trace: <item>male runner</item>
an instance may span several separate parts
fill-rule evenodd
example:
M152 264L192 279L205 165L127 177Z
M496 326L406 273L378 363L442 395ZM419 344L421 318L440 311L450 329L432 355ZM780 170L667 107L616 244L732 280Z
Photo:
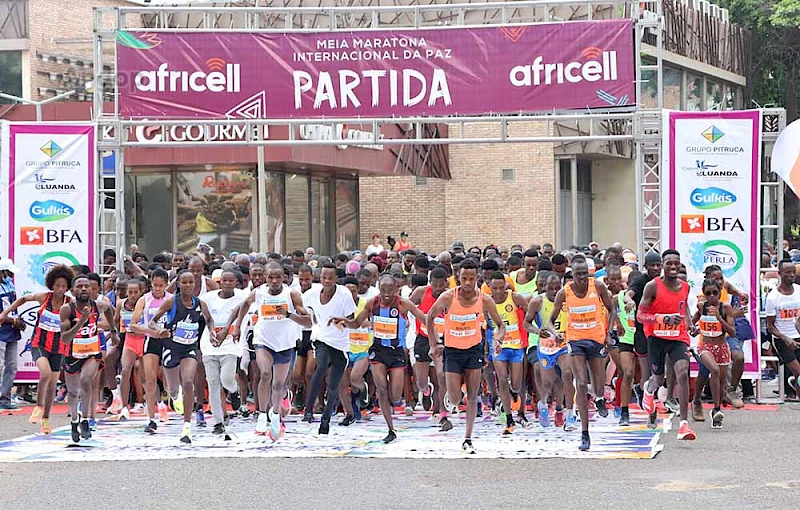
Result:
M300 292L291 289L284 284L284 271L278 263L269 263L266 269L267 284L251 292L244 302L233 330L233 337L238 340L241 330L241 324L250 306L256 303L259 316L257 323L253 327L253 342L261 377L259 384L259 414L255 433L261 435L268 433L271 440L276 442L283 434L286 428L281 419L281 402L287 395L287 387L291 373L291 363L295 360L297 342L301 335L299 326L311 326L311 319L303 304Z
M800 343L800 285L795 284L796 273L795 264L788 259L783 259L778 265L780 282L778 286L770 291L767 296L765 305L768 331L772 334L774 348L783 362L793 375L789 377L790 386L800 395Z
M297 409L304 409L306 393L310 387L311 379L316 369L316 361L313 349L312 338L313 325L302 328L302 337L297 349L297 359L295 363L292 378L296 388L295 395L295 399L299 404ZM321 288L321 284L313 283L313 271L311 267L306 265L301 265L298 270L298 289L302 295L314 288Z
M425 317L412 302L399 296L395 278L390 275L383 275L379 280L379 296L372 298L362 310L352 319L337 317L330 319L332 324L355 328L360 327L365 320L370 319L372 324L373 342L369 350L370 365L381 410L389 430L382 442L389 444L397 438L393 423L392 413L394 405L401 405L406 367L408 362L406 352L406 342L407 316L410 312L418 321L424 321Z
M426 318L426 321L416 321L417 335L414 345L414 351L415 363L413 367L417 387L423 391L423 409L429 410L433 407L440 412L444 410L443 399L446 385L442 362L441 358L432 359ZM440 295L448 289L448 273L444 266L436 266L429 272L430 280L427 286L416 288L409 300L419 307L420 311L427 314ZM447 431L454 427L446 415L440 417L439 423L440 431ZM444 315L439 315L435 319L438 334L442 335L444 324ZM432 396L434 401L430 402Z
M338 402L338 388L348 361L349 333L346 329L330 323L330 319L337 317L351 317L356 309L351 293L345 287L336 284L337 274L335 265L331 263L324 263L321 268L320 275L321 288L313 288L303 295L303 305L312 311L315 319L320 328L314 343L317 366L311 381L310 390L307 396L303 421L313 423L313 406L326 375L328 376L328 384L327 401L319 428L319 434L329 434L330 421Z
M467 389L467 411L465 437L462 447L462 452L474 455L475 449L472 440L472 433L477 410L477 402L484 356L481 334L481 323L484 312L488 312L491 319L498 325L495 340L502 344L505 334L505 325L498 313L490 296L480 293L477 287L478 265L473 259L466 259L461 264L459 271L459 286L441 294L427 314L427 323L431 350L436 358L444 357L444 370L446 374L446 385L449 402L456 405L462 399L461 386L464 381ZM436 330L436 317L446 312L442 339ZM449 410L441 413L453 411L453 404Z
M605 284L589 277L589 268L583 255L578 254L573 257L571 265L573 278L557 295L547 326L552 337L557 335L554 322L560 315L562 309L566 308L567 316L566 339L576 385L576 397L582 432L579 450L584 451L590 449L588 401L589 396L586 365L588 365L594 387L595 403L598 414L602 417L608 416L604 394L606 343L606 327L603 306L608 312L608 324L622 328L618 324L616 312Z
M80 275L73 280L73 294L76 301L63 304L60 310L61 330L62 339L69 344L68 354L64 361L64 368L69 398L72 440L76 443L83 439L92 438L88 415L78 416L78 402L82 401L82 407L88 411L92 396L92 381L102 365L102 356L98 326L101 312L110 325L114 323L114 316L111 307L104 302L91 300L91 285L89 279ZM119 345L116 327L111 327L109 334L114 345Z
M65 294L72 287L73 271L65 265L56 265L45 275L45 285L50 291L25 295L17 299L0 314L0 323L10 320L9 315L24 303L34 301L40 305L36 324L31 339L31 357L35 362L40 375L37 396L37 403L29 419L30 424L41 423L41 432L48 435L51 431L49 417L55 393L56 383L60 374L63 357L67 352L68 344L61 339L61 320L59 315L61 307L71 299Z
M517 271L514 277L514 281L516 292L529 300L536 294L536 275L538 270L539 258L539 252L529 249L524 254L523 265L524 263L524 271Z
M635 324L633 315L628 313L625 306L625 295L620 267L619 265L612 264L607 266L605 280L612 296L612 301L616 307L620 322L625 333L618 337L610 352L618 369L621 380L619 391L621 412L619 426L630 426L629 407L632 383L636 368L636 363L634 350L635 336ZM610 335L615 336L616 332L612 330Z
M651 281L645 286L643 296L638 308L637 318L645 327L645 333L648 338L648 353L652 374L645 384L642 408L650 417L650 422L654 424L657 414L654 398L655 391L663 384L665 369L665 356L673 363L679 389L680 421L677 440L693 440L697 437L687 422L689 400L688 349L690 343L689 334L696 335L696 329L691 321L688 303L689 284L680 280L678 276L681 264L680 255L676 250L668 249L662 253L664 275Z
M520 398L520 393L523 387L523 362L525 351L526 332L519 326L523 319L522 315L527 308L527 302L522 295L506 289L506 283L504 274L498 271L491 276L489 283L492 299L498 314L502 319L505 330L505 336L502 342L498 341L494 342L493 364L497 375L500 396L506 418L506 427L501 434L506 435L513 434L515 428L514 411L520 411L524 404L524 400Z
M148 327L155 332L157 337L163 339L162 361L168 390L172 399L177 400L179 396L178 388L182 389L184 425L180 439L181 444L191 444L191 431L190 427L195 390L195 379L199 353L199 340L202 328L214 329L214 322L205 303L201 301L194 295L195 277L189 270L178 275L178 292L173 296L165 299L152 319L148 322ZM158 323L162 316L167 316L167 324L161 328ZM205 421L198 412L197 426L205 426ZM204 318L206 324L201 324Z
M349 362L345 374L339 387L339 397L346 415L339 425L348 426L355 422L360 420L361 416L360 410L368 408L369 396L369 390L364 377L369 369L369 349L372 344L372 333L369 320L365 320L359 327L349 329ZM348 277L344 280L344 284L352 294L357 307L355 313L359 314L366 306L370 300L358 296L359 282L355 277Z

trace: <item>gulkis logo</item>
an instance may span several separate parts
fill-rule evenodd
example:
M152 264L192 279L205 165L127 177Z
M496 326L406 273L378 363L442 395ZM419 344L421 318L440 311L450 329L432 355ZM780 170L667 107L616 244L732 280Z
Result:
M597 47L587 47L582 50L583 61L577 61L545 63L542 55L536 55L531 65L521 65L513 67L509 74L509 79L512 85L519 87L570 83L607 81L614 81L618 80L617 51L605 51Z
M195 71L175 70L168 69L168 63L162 63L157 70L145 70L137 73L134 80L135 89L145 92L191 92L236 93L241 92L241 73L240 64L231 64L220 58L214 56L205 62L210 72L199 70Z

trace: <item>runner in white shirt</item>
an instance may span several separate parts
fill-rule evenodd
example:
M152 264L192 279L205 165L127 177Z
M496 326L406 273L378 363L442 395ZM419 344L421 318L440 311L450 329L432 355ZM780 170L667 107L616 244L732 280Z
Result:
M241 331L241 324L251 304L256 303L258 312L258 320L253 327L253 342L256 353L256 361L262 374L259 383L259 414L256 427L256 434L268 433L272 441L277 441L285 430L285 426L281 421L281 402L286 396L291 366L296 354L295 348L300 337L300 326L309 326L311 322L299 292L290 289L284 283L284 270L278 263L270 263L266 269L267 285L252 291L240 308L238 319L232 333L233 337L238 339ZM267 420L270 426L267 431Z
M780 284L767 295L766 302L766 314L768 331L774 336L773 343L782 361L792 373L788 381L795 391L800 395L800 387L797 383L800 378L800 338L800 286L794 283L796 271L794 263L786 259L779 263L778 267L780 280Z
M312 330L316 327L312 324L311 326L302 328L302 338L297 347L297 358L293 371L292 377L295 387L295 407L298 411L304 409L305 399L305 392L310 386L311 378L316 369L316 361L314 355L312 341ZM297 281L298 285L297 289L302 295L313 288L321 289L321 285L317 283L313 283L313 271L311 267L307 265L301 265L298 269Z
M201 337L200 345L209 394L209 399L214 419L213 434L224 434L226 415L222 394L222 388L228 391L230 401L234 411L239 411L242 401L236 379L237 360L242 355L242 344L230 336L230 329L225 329L232 314L238 310L239 306L246 296L246 292L236 288L238 278L234 270L227 270L222 273L220 283L221 289L209 292L200 296L200 300L206 303L208 310L217 326L213 332L206 327Z
M331 263L326 263L321 266L320 279L322 287L310 290L303 295L303 304L312 311L316 321L320 328L314 345L317 365L306 400L306 404L303 422L313 423L313 404L329 369L328 392L327 401L319 429L319 434L329 434L330 420L338 404L337 390L348 362L349 332L346 328L332 324L330 320L336 317L352 318L356 308L351 292L345 287L336 284L337 272L335 265Z

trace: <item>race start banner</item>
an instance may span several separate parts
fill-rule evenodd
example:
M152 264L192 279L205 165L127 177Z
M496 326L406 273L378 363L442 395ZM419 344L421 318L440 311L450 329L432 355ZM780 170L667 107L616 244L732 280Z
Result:
M745 377L752 378L760 377L760 344L757 339L758 332L759 236L759 182L761 154L761 110L718 112L664 112L664 132L668 139L663 151L662 194L662 248L673 248L681 252L681 262L686 265L692 296L701 296L705 268L714 264L721 268L725 281L750 297L746 319L754 326L752 334L757 340L744 341ZM698 367L692 361L693 370Z
M633 27L631 19L490 27L460 27L429 30L410 30L298 33L193 32L186 33L119 31L116 48L120 115L127 118L258 118L385 117L438 115L476 115L635 106Z
M45 276L54 265L63 264L70 266L84 264L94 268L95 256L96 132L94 123L15 123L3 122L0 157L0 253L11 257L20 271L15 275L14 282L18 297L26 294L46 291ZM18 310L20 316L28 326L20 343L20 353L24 350L36 322L39 305L31 301ZM17 382L38 382L38 372L27 351L18 364Z

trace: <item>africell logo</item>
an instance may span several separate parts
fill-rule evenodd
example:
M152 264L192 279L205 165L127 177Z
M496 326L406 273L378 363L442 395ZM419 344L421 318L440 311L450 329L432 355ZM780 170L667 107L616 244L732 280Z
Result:
M206 61L210 72L200 71L190 71L170 70L167 63L162 63L157 70L141 71L136 74L134 82L137 90L145 92L192 92L235 93L240 92L240 64L227 63L219 58L212 58Z
M581 51L586 61L580 62L576 61L566 62L545 63L541 55L536 57L530 65L522 65L513 67L509 74L509 79L512 85L519 87L570 83L606 81L614 81L618 80L617 63L617 51L604 51L596 47L588 47Z

